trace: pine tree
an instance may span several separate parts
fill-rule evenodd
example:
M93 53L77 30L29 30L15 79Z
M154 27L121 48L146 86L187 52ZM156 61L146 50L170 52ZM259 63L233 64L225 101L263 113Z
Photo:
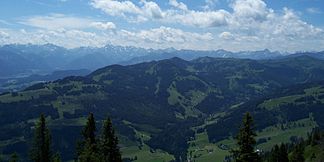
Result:
M82 130L82 134L85 140L88 140L90 144L95 144L96 142L96 135L95 137L96 128L95 121L93 113L90 113L88 117L88 119L85 127L83 131Z
M79 162L100 162L100 158L99 154L95 151L95 145L90 143L90 140L87 140L81 153L79 157Z
M279 162L280 154L280 150L278 145L275 145L273 149L272 148L271 153L270 162Z
M321 135L319 128L316 128L312 131L311 136L310 142L312 146L315 146L317 143L319 139L320 141Z
M271 156L269 162L288 162L289 160L288 161L288 156L287 149L285 144L281 144L280 147L277 145L275 145L271 152Z
M287 148L285 144L281 144L280 148L279 149L279 161L277 162L288 162L289 161L288 156L288 152Z
M254 147L256 145L256 141L255 138L256 134L253 129L254 129L254 125L252 115L251 117L250 113L246 113L244 117L243 116L243 121L238 133L237 137L236 137L239 148L238 150L233 151L233 156L236 162L257 162L261 161L259 156L257 152L255 152Z
M51 137L50 132L46 125L46 120L44 115L42 114L39 119L38 123L36 124L33 145L31 149L31 160L35 162L51 162L52 160L51 141Z
M118 138L115 136L115 132L112 126L112 123L109 117L108 119L104 121L101 138L100 139L100 155L102 159L102 162L122 162L121 155L118 145Z
M86 125L83 130L82 132L83 140L78 144L77 153L78 158L77 159L81 162L95 162L99 161L98 156L97 145L96 141L96 137L95 133L96 129L95 121L94 117L92 113L90 113L88 117Z
M300 143L296 145L291 155L290 160L289 162L304 162L305 160L304 155L303 157L304 153L304 148L303 143Z

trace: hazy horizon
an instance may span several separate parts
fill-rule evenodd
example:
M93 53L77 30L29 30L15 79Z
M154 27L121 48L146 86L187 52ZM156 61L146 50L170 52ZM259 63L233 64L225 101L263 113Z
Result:
M205 50L215 50L222 49L230 51L254 51L266 49L273 51L285 51L289 52L304 51L324 51L324 22L320 20L324 14L323 10L324 2L316 0L304 1L306 0L286 1L262 0L187 0L150 1L142 0L138 1L130 0L123 1L115 0L58 0L52 1L24 0L0 1L0 45L9 44L44 44L49 43L68 48L74 48L87 46L94 47L101 47L107 44L157 49L173 48L180 49Z

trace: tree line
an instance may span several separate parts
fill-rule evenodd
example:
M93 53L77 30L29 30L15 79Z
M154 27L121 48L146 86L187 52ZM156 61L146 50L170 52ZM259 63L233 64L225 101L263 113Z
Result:
M290 143L286 144L283 143L279 145L277 144L268 152L264 153L260 150L256 149L256 134L254 130L254 124L253 119L250 113L246 113L243 118L242 123L239 129L239 132L235 138L237 143L238 147L237 149L231 150L231 155L224 160L227 162L305 162L304 151L305 151L305 147L310 145L314 146L323 142L324 134L320 132L319 128L315 128L309 136L307 140L302 139L304 138L297 139L294 143ZM315 160L317 156L313 153L310 160Z
M99 136L95 135L97 130L94 116L91 112L87 119L86 124L81 133L82 139L77 142L75 162L122 162L121 152L118 146L119 141L117 136L115 135L115 131L113 127L112 122L110 118L104 119L102 130ZM29 153L30 155L29 160L35 162L61 162L60 152L55 153L52 148L52 137L49 129L46 123L46 117L42 114L38 120L35 126L34 137ZM19 162L20 160L17 154L15 153L10 156L9 162Z
M235 138L238 147L230 151L231 155L225 158L225 162L304 162L305 160L304 153L305 147L309 145L314 146L323 142L324 134L318 129L314 129L310 135L309 135L307 140L300 138L293 143L276 145L273 147L271 151L264 153L256 148L256 136L253 118L250 113L246 113L243 118L241 126L239 128L239 132ZM86 124L81 132L82 138L81 140L77 142L75 162L122 162L122 158L120 150L118 146L119 141L114 129L110 118L104 120L100 136L96 135L97 128L94 116L91 112L87 119ZM34 162L61 162L60 152L54 152L51 146L52 142L51 139L52 139L50 131L46 123L46 119L44 115L41 115L35 126L34 137L30 152L30 160ZM15 152L8 161L11 162L19 162L19 157ZM316 155L314 153L310 159L316 159Z

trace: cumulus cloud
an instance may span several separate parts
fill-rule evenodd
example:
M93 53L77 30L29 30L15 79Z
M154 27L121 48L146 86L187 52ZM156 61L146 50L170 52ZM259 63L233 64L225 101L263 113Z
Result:
M27 31L23 29L18 31L10 29L6 29L5 32L11 37L1 37L0 35L0 42L2 42L2 44L14 44L12 43L27 44L29 43L34 44L43 44L50 43L69 48L73 48L83 46L98 46L103 45L107 43L107 39L105 39L103 35L99 35L95 33L82 31L82 30L69 29L69 30L64 29L50 30L42 30L44 29L33 31Z
M189 11L185 13L181 14L177 14L173 12L168 12L168 19L164 21L171 22L177 22L182 24L185 25L203 28L206 27L218 27L228 25L231 16L227 11L223 10L218 10L220 11L210 11L206 12L198 11Z
M205 5L201 7L205 10L211 10L215 8L216 4L220 3L219 2L219 0L205 0Z
M199 44L201 42L212 41L213 37L211 33L204 33L186 32L180 29L171 28L169 27L162 26L160 27L147 30L133 31L123 30L119 30L115 32L103 32L99 33L93 32L86 32L81 30L71 29L44 30L30 31L23 30L19 31L12 30L0 31L0 44L20 43L25 44L29 43L36 44L43 44L50 43L62 46L69 48L73 48L83 46L103 46L109 43L117 45L127 45L146 48L167 48L172 47L182 49L182 48L191 49L205 49L206 47Z
M130 21L134 21L134 20L138 22L141 21L146 21L149 19L160 19L164 16L161 9L157 3L150 1L141 0L140 3L141 1L142 6L135 5L133 2L129 1L106 0L92 0L91 5L95 8L100 9L109 15L114 16L121 16L128 19Z
M0 31L0 38L4 38L9 37L9 34L3 31Z
M169 0L169 4L174 7L178 8L182 10L186 10L184 11L188 10L187 5L185 5L185 4L181 2L177 2L177 0Z
M216 49L223 48L229 50L256 50L267 48L274 50L288 51L311 50L323 50L324 38L324 32L322 28L314 26L304 21L298 12L288 8L284 8L276 10L271 9L264 0L227 0L229 9L214 9L219 0L205 0L205 6L194 10L188 7L183 0L168 0L167 7L161 8L157 2L146 0L135 1L127 0L91 0L90 4L92 7L100 10L107 15L124 19L130 23L138 22L147 23L151 21L162 26L150 29L142 30L134 28L117 29L115 23L100 20L96 20L89 18L82 18L66 15L56 14L52 14L45 16L39 16L27 17L19 22L31 26L36 27L39 31L18 31L23 41L27 42L31 37L37 42L47 42L62 44L67 43L69 47L81 45L89 45L104 44L108 42L120 45L130 45L148 48L166 48L170 47L196 49ZM20 37L13 37L14 32L3 31L11 36L5 38L13 42ZM94 32L85 32L87 28L98 29ZM79 38L73 38L74 35ZM67 42L68 39L71 43Z
M132 32L124 30L120 33L126 37L130 37L136 41L141 40L147 42L162 44L165 43L185 43L199 41L205 41L212 40L213 38L211 33L200 34L196 33L189 32L185 32L179 29L170 28L170 27L161 26L161 27L148 30L142 30L138 32Z
M128 21L133 22L141 22L151 20L158 20L162 22L174 23L177 22L186 25L194 26L199 27L208 27L221 26L227 24L230 15L228 11L223 10L211 11L206 12L202 11L189 10L187 6L183 2L179 2L176 0L169 0L169 5L174 7L175 9L162 10L158 4L152 1L141 0L140 4L137 5L130 1L106 0L92 0L91 5L95 8L99 9L103 11L107 14L111 16L120 16L125 17Z
M93 22L89 25L100 30L108 30L115 29L116 27L116 25L112 22Z
M180 49L206 49L207 43L206 46L199 44L199 42L206 42L211 41L214 39L211 33L202 33L186 32L182 30L163 26L161 26L161 27L148 30L142 30L137 32L133 32L125 30L120 31L119 34L120 35L122 39L127 41L129 45L140 47L144 45L148 46L152 48L167 48L172 47Z
M231 6L234 12L233 15L238 18L244 18L258 20L262 20L266 19L267 15L271 12L273 12L272 10L267 8L267 6L265 2L261 0L236 0Z
M233 34L229 32L221 32L223 33L219 34L219 38L226 40L234 40L235 38Z

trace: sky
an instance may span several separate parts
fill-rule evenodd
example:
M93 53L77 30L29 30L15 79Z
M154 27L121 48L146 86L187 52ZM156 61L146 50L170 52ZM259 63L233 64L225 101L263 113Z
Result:
M0 45L11 44L45 44L49 43L69 48L74 48L82 46L99 47L109 44L117 45L159 49L169 48L203 50L214 50L223 49L233 51L259 50L268 49L275 51L324 51L324 0L318 0L159 0L153 1L145 0L28 0L0 0Z

